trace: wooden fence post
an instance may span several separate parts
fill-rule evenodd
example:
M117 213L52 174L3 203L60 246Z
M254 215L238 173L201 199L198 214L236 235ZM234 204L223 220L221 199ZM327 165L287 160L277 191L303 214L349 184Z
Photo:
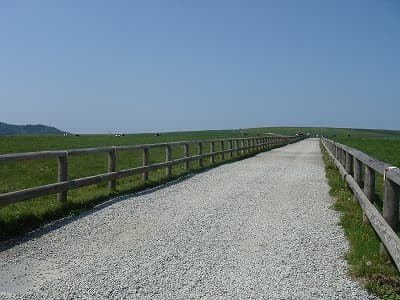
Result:
M229 154L229 158L232 159L233 153L233 149L232 151L233 147L233 142L230 138L229 143L229 147L230 151Z
M113 146L113 149L108 152L108 172L115 172L116 170L116 148L117 147ZM110 179L108 182L108 187L111 192L114 191L115 191L116 185L116 179Z
M366 165L365 166L365 171L364 188L364 192L367 197L371 203L374 203L375 187L375 170Z
M398 233L399 203L399 187L393 182L389 179L387 177L384 184L384 191L383 210L382 215L394 232ZM382 243L380 245L380 255L387 255L387 251Z
M68 181L68 171L67 152L65 152L65 154L61 156L58 157L58 182ZM67 198L67 191L63 191L65 192L58 193L57 196L57 200L62 203L66 202Z
M386 178L384 186L384 190L383 211L383 216L394 231L397 232L398 230L399 202L398 195L397 196L398 189L397 185L393 182L390 179Z
M143 148L142 157L142 165L144 166L148 166L149 162L149 150L146 146L146 148ZM149 177L149 172L144 172L142 175L142 181L144 182L148 181Z
M198 145L198 155L202 155L203 153L203 151L202 142L199 142ZM198 165L200 168L203 167L203 160L201 157L198 161Z
M215 142L211 142L210 145L210 153L216 152L215 151ZM210 158L210 163L213 164L215 163L215 157L213 153Z
M221 156L221 160L224 160L225 159L225 155L223 151L224 151L224 141L221 141L221 152L222 150Z
M166 162L171 161L171 155L172 153L171 146L167 144L166 147L166 153L165 151L166 157ZM166 167L166 176L169 177L172 175L172 170L171 166L167 166L169 167Z
M346 170L348 174L353 175L353 157L350 153L346 151Z
M184 143L186 144L182 145L184 146L184 157L189 157L189 144ZM189 170L189 161L188 161L184 163L184 170L185 172Z
M239 143L239 139L236 139L236 153L238 157L240 156L240 152L239 147L240 149Z
M341 165L345 167L345 153L343 149L341 147L340 152L340 159Z
M362 188L362 164L360 160L355 157L354 158L354 179L360 188Z

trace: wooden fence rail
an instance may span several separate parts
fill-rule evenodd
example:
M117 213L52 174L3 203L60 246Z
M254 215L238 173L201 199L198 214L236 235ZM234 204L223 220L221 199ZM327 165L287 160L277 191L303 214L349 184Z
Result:
M322 137L322 143L346 182L353 192L364 212L364 220L368 220L374 229L381 241L381 246L380 250L381 254L389 254L393 260L398 270L400 270L400 240L397 234L399 227L400 171L398 168L373 158L364 153L352 148ZM381 215L374 205L375 189L375 175L376 171L384 176L384 189L383 210ZM362 170L364 165L364 179Z
M24 160L31 160L47 158L56 158L58 162L58 182L46 185L0 194L0 206L2 206L46 195L57 194L58 201L65 202L67 199L67 194L68 190L74 189L107 181L110 191L115 190L117 184L116 179L142 174L142 179L145 183L149 178L149 172L155 170L165 168L167 177L172 176L172 166L183 164L186 172L189 168L189 162L197 160L199 168L203 166L203 159L210 159L210 163L214 165L216 156L220 156L223 161L228 153L228 158L232 158L234 152L238 156L253 151L260 151L264 149L281 146L298 141L305 138L302 136L265 136L259 137L211 140L199 141L184 141L165 143L122 146L116 146L92 148L55 151L47 151L23 153L9 154L0 155L0 163L10 162ZM90 154L93 153L107 153L108 168L106 173L75 179L68 180L68 157L76 155ZM130 150L142 150L142 166L133 168L117 171L117 153ZM154 148L165 148L165 162L153 164L149 165L149 149ZM172 161L172 146L183 145L183 150L182 157ZM197 145L198 154L190 156L189 151L189 145ZM210 153L203 153L205 144L209 144ZM221 144L220 151L215 151L216 142ZM225 149L227 144L230 149Z

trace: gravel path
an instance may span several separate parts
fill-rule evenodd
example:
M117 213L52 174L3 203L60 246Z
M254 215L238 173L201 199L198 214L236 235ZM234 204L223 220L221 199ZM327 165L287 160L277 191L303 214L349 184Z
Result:
M221 166L174 184L112 203L42 234L38 234L21 243L0 252L0 298L42 299L46 298L69 299L73 298L96 299L120 298L135 299L178 299L199 298L222 299L368 299L368 293L346 275L347 267L342 255L349 249L342 230L338 225L338 214L329 208L333 204L328 192L318 140L310 139L298 143L260 154L252 158Z

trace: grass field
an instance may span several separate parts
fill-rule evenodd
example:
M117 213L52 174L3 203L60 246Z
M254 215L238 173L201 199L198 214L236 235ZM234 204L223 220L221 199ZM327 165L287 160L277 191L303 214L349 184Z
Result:
M130 134L119 137L111 135L97 135L63 136L54 135L44 136L0 136L0 154L48 150L57 150L107 146L112 146L142 144L189 140L200 140L257 136L267 133L273 133L287 135L293 135L298 132L309 133L313 136L322 135L337 139L350 139L358 140L364 138L392 138L400 135L400 131L362 130L357 129L276 127L268 128L254 128L239 130L225 130L163 133L159 136L152 134ZM164 169L150 172L149 182L144 185L139 175L118 180L117 189L111 196L105 183L69 191L67 204L61 205L57 202L55 195L30 200L0 208L0 240L4 240L26 232L54 219L79 213L112 196L133 192L149 186L156 185L166 180ZM55 159L44 159L38 160L13 162L0 164L0 193L4 193L22 189L56 182L57 170L57 163ZM68 174L69 178L73 179L106 172L107 157L105 153L94 154L69 157ZM119 170L142 165L142 153L138 151L127 151L117 154L117 169ZM150 149L150 163L161 162L165 160L165 154L163 149ZM184 175L183 166L174 166L172 179ZM180 145L172 148L172 159L182 156L183 150ZM191 171L196 171L198 167L196 162L191 162ZM190 149L190 154L195 154L197 150L194 144ZM204 160L204 167L209 167L208 160ZM220 159L216 158L217 163L221 163ZM217 142L216 152L220 146ZM206 147L203 152L209 152Z
M77 214L90 208L109 197L134 192L184 175L183 165L172 167L172 176L166 179L164 169L156 170L149 173L149 181L144 184L140 175L124 178L117 181L117 187L115 192L110 194L106 183L98 184L74 190L68 191L68 201L62 205L56 201L56 195L47 196L29 200L0 208L0 240L5 240L36 228L49 221L66 216ZM51 135L47 136L0 136L0 154L50 150L57 150L109 146L144 144L191 140L201 140L256 136L261 131L248 129L244 130L207 131L162 133L159 137L152 134L133 134L117 137L113 135L96 135L66 136ZM42 159L37 160L0 163L0 194L36 186L57 182L57 159ZM85 155L73 156L68 159L68 179L74 179L107 172L107 153L97 153ZM137 150L117 152L117 170L142 166L142 152ZM149 149L149 164L165 161L165 150L161 148ZM183 156L183 146L172 146L172 160ZM198 171L198 162L190 162L190 172ZM190 145L190 155L197 154L197 145ZM203 162L203 169L211 165L206 158ZM220 143L215 143L215 151L220 150ZM204 153L209 152L209 148L205 144ZM221 159L217 155L216 164L221 163ZM297 132L292 128L293 133Z

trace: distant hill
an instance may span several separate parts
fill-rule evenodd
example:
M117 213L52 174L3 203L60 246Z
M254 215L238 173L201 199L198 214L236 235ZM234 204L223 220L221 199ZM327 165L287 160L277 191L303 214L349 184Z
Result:
M14 135L35 134L63 134L64 132L54 127L39 124L35 125L14 125L1 122L0 123L0 135Z

